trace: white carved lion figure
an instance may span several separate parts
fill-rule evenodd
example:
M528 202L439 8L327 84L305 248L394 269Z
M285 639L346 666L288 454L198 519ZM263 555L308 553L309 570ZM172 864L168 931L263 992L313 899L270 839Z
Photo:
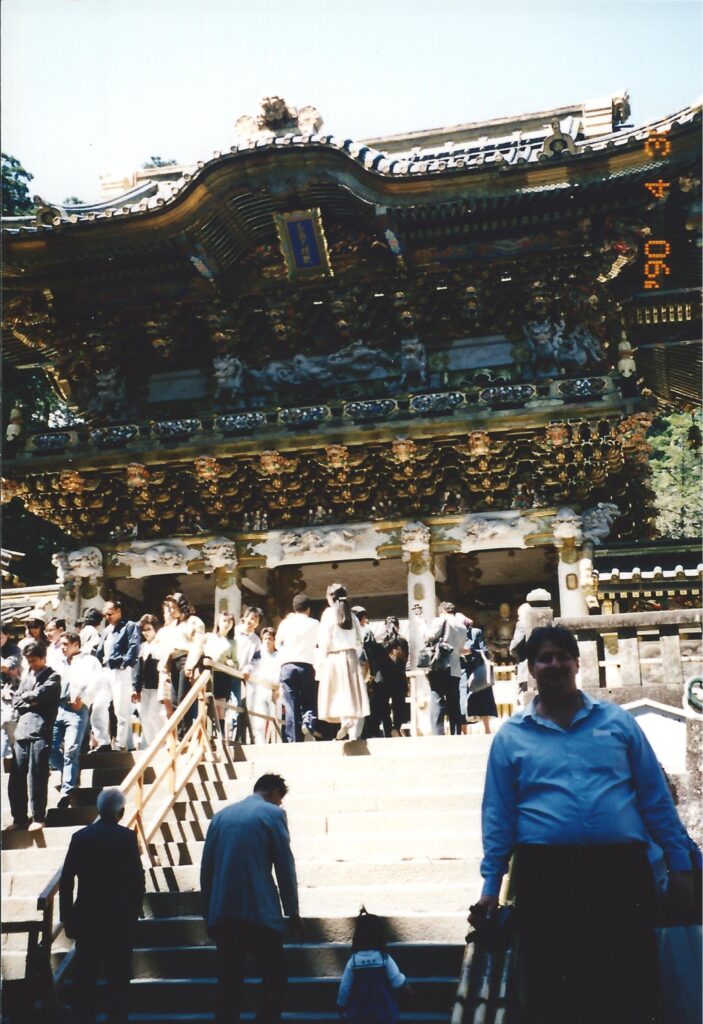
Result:
M205 572L211 572L218 568L233 567L237 565L237 552L235 542L222 537L215 538L205 543L201 549L201 555L205 563Z
M535 523L529 516L524 515L518 510L508 510L500 512L468 514L458 525L443 530L445 536L459 541L464 554L477 549L491 550L504 546L522 548L526 547L526 538L537 530Z
M217 356L213 359L213 374L216 385L216 401L221 402L238 394L242 390L244 373L244 366L240 358L228 353L223 355Z
M420 522L413 522L405 525L401 532L401 537L402 555L403 561L409 561L411 552L419 551L427 549L430 543L430 529L424 524Z
M578 547L583 543L582 518L573 510L567 507L559 510L552 522L552 530L556 547L561 547L568 543Z
M130 566L132 578L136 578L160 572L188 572L187 565L188 560L194 556L182 542L176 541L162 541L144 544L138 543L133 545L131 550L120 552L115 555L115 561Z
M334 529L325 531L308 530L300 532L291 531L281 534L280 542L283 552L287 554L320 553L354 549L354 536L351 531L340 529Z
M86 547L72 552L57 552L52 557L52 564L57 568L57 582L61 584L77 579L88 579L93 585L102 574L102 554L97 547Z
M620 513L618 506L611 502L599 502L597 505L584 511L582 517L584 538L591 541L595 545L599 545L610 533L614 521L619 517Z

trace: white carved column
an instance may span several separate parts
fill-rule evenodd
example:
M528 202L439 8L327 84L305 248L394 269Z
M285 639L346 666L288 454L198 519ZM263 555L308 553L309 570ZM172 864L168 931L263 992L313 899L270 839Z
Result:
M560 611L562 617L588 616L589 609L584 592L581 587L583 548L582 518L572 510L566 508L560 510L552 524L555 545L558 555L557 565Z
M609 535L613 522L621 513L614 503L603 502L585 510L579 515L569 508L561 509L552 522L555 545L559 554L558 571L561 616L580 616L590 614L592 609L598 607L593 570L593 545L599 545Z
M215 590L214 615L215 621L221 612L226 611L230 612L237 622L241 615L242 598L241 593L241 576L237 566L230 568L218 568L215 573Z
M404 525L401 535L402 559L408 566L408 576L407 580L409 637L411 664L415 663L417 651L424 644L423 625L428 626L436 614L436 584L430 551L430 530L424 523L415 522ZM414 609L419 605L422 610L421 618Z
M416 670L414 677L412 671L416 666L418 652L424 643L428 626L436 614L436 584L430 550L430 530L424 523L416 522L406 524L401 533L402 559L408 564L408 620L409 666L413 680L414 700L413 717L411 722L413 729L418 735L431 735L432 725L430 716L431 694L426 674Z
M52 561L57 571L57 582L61 588L59 595L60 606L55 610L56 616L65 618L69 630L74 628L75 624L81 621L86 611L92 607L102 608L102 600L100 589L103 579L103 555L97 547L86 547L69 552L57 552L52 557Z

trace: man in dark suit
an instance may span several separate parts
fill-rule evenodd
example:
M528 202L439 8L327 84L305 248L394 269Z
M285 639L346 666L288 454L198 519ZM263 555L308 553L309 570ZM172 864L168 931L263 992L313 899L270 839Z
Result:
M75 1024L94 1024L97 1010L97 985L101 961L105 963L108 1020L115 1024L126 1024L128 1017L128 1000L134 934L144 892L144 875L135 832L118 824L124 812L125 797L117 787L103 789L98 797L97 806L100 817L98 821L73 835L62 871L59 893L61 918L67 937L76 939L75 973ZM74 903L74 878L78 878L78 892Z
M13 717L16 723L12 748L12 760L8 785L8 795L14 824L8 828L23 829L29 827L33 829L43 829L45 819L49 774L49 762L53 725L56 719L61 691L61 678L46 663L47 650L45 644L32 641L24 649L24 655L30 670L18 686L12 701ZM28 777L31 783L33 821L30 827L28 813Z

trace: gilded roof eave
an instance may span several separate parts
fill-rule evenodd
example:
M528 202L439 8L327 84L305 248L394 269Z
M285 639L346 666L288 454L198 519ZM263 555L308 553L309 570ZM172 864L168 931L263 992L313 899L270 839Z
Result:
M212 158L187 179L172 185L170 196L140 200L139 204L68 219L57 217L51 225L4 224L5 273L16 280L47 261L82 261L108 252L127 254L135 245L146 250L185 235L220 205L225 197L261 191L263 213L285 209L286 197L319 180L337 187L362 204L399 208L438 205L461 200L498 199L519 196L521 191L575 186L584 187L691 159L699 157L701 108L697 106L637 129L578 146L576 154L529 162L494 160L452 168L451 161L430 161L424 169L399 172L393 159L372 160L361 144L329 137L285 137L267 145L243 148ZM664 160L653 159L646 149L647 136L654 131L670 131L678 141L674 152Z

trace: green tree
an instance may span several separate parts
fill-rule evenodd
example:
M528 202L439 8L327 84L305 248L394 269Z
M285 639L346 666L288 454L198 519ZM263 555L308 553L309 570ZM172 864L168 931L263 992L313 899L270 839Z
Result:
M77 546L77 542L57 526L38 517L26 509L19 498L15 498L4 506L2 516L3 546L24 553L25 557L20 561L12 564L12 572L29 586L37 586L55 582L56 570L51 561L53 553L60 550L71 550Z
M33 175L24 169L20 161L12 156L2 153L1 158L2 192L2 216L20 216L31 214L35 208L29 192L28 183L33 179Z
M657 527L662 536L668 538L698 538L703 531L703 468L701 462L701 428L703 424L703 416L699 410L695 415L675 412L658 418L653 424L649 437L653 453L651 458L652 482L658 514Z
M83 200L76 196L67 196L63 201L61 205L68 206L85 205Z
M177 165L178 163L177 159L171 158L165 159L159 156L150 156L146 162L142 165L142 169L160 168Z

